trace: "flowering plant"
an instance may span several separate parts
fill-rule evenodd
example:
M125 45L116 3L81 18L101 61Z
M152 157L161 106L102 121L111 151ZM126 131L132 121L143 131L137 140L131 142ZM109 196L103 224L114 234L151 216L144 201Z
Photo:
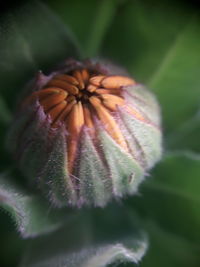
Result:
M199 258L199 227L200 223L199 202L199 115L198 111L199 99L199 66L200 62L198 42L199 18L192 8L177 8L175 3L170 7L165 2L154 5L146 1L75 1L54 2L47 1L47 5L37 2L32 2L13 9L2 19L1 64L1 96L0 100L1 148L0 205L11 216L12 221L7 214L1 213L2 254L0 266L82 266L89 267L116 265L121 266L128 262L132 265L140 261L140 266L198 266ZM164 141L163 157L153 170L149 170L161 158L160 102L163 119ZM106 63L99 58L106 58L119 64ZM24 86L37 73L36 77L23 90ZM84 57L94 59L89 61L84 61ZM75 32L76 38L66 26ZM122 65L128 72L121 68L115 66Z

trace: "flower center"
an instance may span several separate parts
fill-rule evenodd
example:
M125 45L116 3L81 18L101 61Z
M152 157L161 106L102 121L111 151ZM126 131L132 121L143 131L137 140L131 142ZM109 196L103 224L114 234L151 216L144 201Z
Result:
M32 94L31 99L35 99L37 98L44 109L45 113L50 115L52 120L52 126L55 127L58 121L66 121L76 112L80 126L85 125L89 127L93 127L93 114L97 115L101 121L102 117L100 110L112 111L116 111L117 107L124 104L121 87L132 85L136 82L130 78L122 76L109 76L92 74L91 75L87 69L79 69L81 70L76 70L69 74L59 74L54 76L47 84L44 88Z
M107 131L113 139L127 151L127 146L123 136L113 116L113 112L117 111L117 106L124 105L125 101L122 95L122 87L135 84L134 80L124 76L118 76L114 75L106 76L101 74L91 73L86 69L78 69L66 74L59 74L54 76L47 84L44 88L32 94L28 101L33 101L38 99L43 108L45 113L50 115L52 122L52 127L56 127L60 121L65 123L67 130L69 134L67 140L69 169L71 168L76 154L77 146L77 140L83 126L85 125L93 130L94 130L94 117L96 116L104 125Z

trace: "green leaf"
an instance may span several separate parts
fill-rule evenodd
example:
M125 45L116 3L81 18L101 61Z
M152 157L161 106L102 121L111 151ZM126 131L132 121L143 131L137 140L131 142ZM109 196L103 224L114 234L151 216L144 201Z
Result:
M0 97L0 126L1 124L6 125L9 121L10 123L11 117L11 113L6 104L1 96Z
M87 255L88 260L83 264L82 264L80 260L79 264L80 266L87 267L100 267L107 266L112 263L125 262L127 262L138 263L141 259L145 252L146 248L146 243L142 242L139 244L137 249L133 249L133 247L137 244L134 241L131 247L130 244L126 248L126 242L124 242L125 244L117 243L119 244L113 245L108 245L101 248L98 248L95 252L94 250L90 251L89 255ZM78 265L73 265L76 266Z
M16 225L17 230L20 232L21 236L25 238L29 237L33 237L49 232L53 231L58 228L64 223L65 219L65 214L66 210L64 211L55 210L54 208L50 207L48 203L43 199L30 193L27 193L18 185L13 182L7 174L1 174L0 179L0 206L11 215Z
M90 29L89 36L88 40L85 47L86 51L86 56L93 57L93 56L97 56L102 42L104 38L105 33L108 32L108 29L113 18L117 7L118 0L111 0L109 1L105 0L101 0L103 1L99 2L99 7L95 15L94 22L90 24L92 28Z
M185 27L180 33L165 57L158 71L154 75L149 84L156 92L160 100L163 111L165 121L166 121L168 128L175 127L189 118L196 112L199 107L200 93L200 82L199 77L200 73L199 66L200 63L199 46L197 45L200 41L199 31L200 29L200 18L194 15L188 22ZM180 105L176 102L180 100Z
M200 109L195 115L188 120L181 124L177 129L177 131L173 132L167 136L166 141L166 146L168 150L174 150L172 149L179 150L191 150L199 154L200 150L199 142L200 128Z
M93 57L98 55L100 47L105 35L108 31L113 18L118 7L120 2L119 0L104 0L100 1L94 0L89 0L85 1L75 0L70 2L65 0L57 1L47 0L50 5L57 13L67 25L70 25L72 29L76 32L77 37L82 45L83 49L83 57Z
M11 112L8 107L3 98L0 94L0 155L4 155L1 157L0 166L0 171L5 168L6 164L8 166L10 163L10 159L9 161L8 155L5 151L4 147L5 145L5 136L8 124L10 123L11 119Z
M140 265L140 267L160 266L165 267L186 267L190 266L191 267L198 267L200 258L199 255L200 251L200 247L191 243L187 240L178 235L164 230L154 222L148 221L146 224L146 229L148 230L150 247L148 251Z
M133 75L137 81L143 82L155 91L159 99L163 112L164 126L167 131L173 131L181 124L195 114L199 106L200 92L200 78L199 80L200 71L199 67L200 63L200 58L199 47L200 37L199 33L200 29L200 23L199 14L194 10L189 8L183 4L179 5L173 2L169 4L169 1L163 1L159 3L158 1L141 1L136 0L128 1L120 10L120 17L116 16L111 28L105 40L102 50L107 57L110 57L126 66Z
M67 266L74 267L102 267L107 266L115 262L115 264L128 262L137 263L141 260L146 250L146 242L137 243L135 240L132 244L126 245L126 242L123 243L109 244L95 248L94 247L90 248L85 248L78 252L74 252L70 253L66 252L66 254L59 255L52 258L50 257L45 260L30 264L26 262L21 266L27 266L27 267L31 266L40 267L58 267L56 266L63 267ZM136 246L138 248L132 248Z
M199 195L200 181L199 177L200 169L200 159L199 155L186 153L184 154L174 154L166 156L165 158L155 169L152 177L144 183L141 190L143 197L139 199L137 199L135 204L143 213L146 217L154 219L158 223L164 228L173 233L182 236L195 243L199 244L200 236L199 227L200 229L200 193Z
M15 103L20 91L24 86L35 74L39 70L47 71L55 65L69 57L75 57L79 56L79 51L77 43L72 33L47 6L37 1L32 1L20 6L15 10L11 11L2 17L0 23L0 30L1 36L0 53L1 61L0 66L1 92L8 104Z
M140 228L136 222L137 218L136 216L131 216L124 207L119 214L119 212L117 213L118 208L115 204L103 209L83 210L77 211L78 215L75 219L56 232L50 235L41 237L31 241L30 246L26 252L21 266L37 266L43 267L47 266L52 267L60 266L81 267L100 267L107 266L112 263L126 263L124 262L138 263L144 255L147 249L148 244L146 236L140 229Z

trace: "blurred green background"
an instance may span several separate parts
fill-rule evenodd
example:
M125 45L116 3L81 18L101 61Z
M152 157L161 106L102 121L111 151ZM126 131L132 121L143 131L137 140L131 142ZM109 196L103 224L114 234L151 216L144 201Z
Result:
M40 69L47 71L64 58L74 56L83 58L94 57L106 58L126 68L136 80L148 86L156 95L161 105L163 119L164 145L164 154L163 159L154 169L141 187L138 195L127 199L119 203L113 203L103 210L92 209L81 211L81 224L85 234L84 241L87 245L111 234L113 225L117 224L114 236L118 233L122 235L137 224L149 235L149 248L139 266L146 267L200 267L200 115L200 10L198 5L189 1L129 0L75 0L71 1L61 0L56 1L47 0L42 2L32 1L21 1L17 4L12 5L8 3L6 7L1 10L0 29L1 40L0 45L0 82L1 86L0 95L0 153L1 157L0 166L2 174L12 169L15 181L23 186L23 179L16 169L15 164L5 148L5 136L18 98L23 85ZM21 260L25 250L32 242L31 238L21 239L17 222L11 218L9 211L2 208L0 212L0 234L1 238L0 267L17 266ZM45 236L43 241L38 240L34 246L43 248L50 243ZM79 228L79 217L72 224L68 223L64 229ZM134 221L133 225L126 226L126 218L125 211ZM75 242L72 235L66 235L68 247ZM133 264L121 264L113 266L133 266ZM5 201L0 193L0 203ZM91 243L89 235L94 235ZM61 240L57 237L58 245ZM74 213L70 209L69 214ZM121 220L124 215L125 221Z

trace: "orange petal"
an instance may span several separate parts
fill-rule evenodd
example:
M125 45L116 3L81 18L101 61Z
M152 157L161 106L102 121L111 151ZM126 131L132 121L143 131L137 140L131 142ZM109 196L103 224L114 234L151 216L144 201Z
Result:
M77 79L79 83L78 87L80 88L78 89L82 89L81 90L85 88L84 82L82 76L81 71L80 70L76 70L73 72L73 76Z
M67 92L63 90L61 90L57 93L56 93L49 95L41 100L40 103L43 107L45 112L49 110L49 109L63 101L67 96Z
M115 89L110 89L98 88L98 90L97 88L95 92L99 94L120 94L121 92L119 88Z
M114 76L109 76L104 78L101 82L101 85L105 88L111 89L111 88L115 89L114 88L124 87L122 86L127 86L135 84L135 81L132 79L128 77L121 76L117 76L113 75Z
M29 96L26 98L22 105L23 108L26 105L30 104L36 100L36 99L40 99L40 100L48 96L49 95L56 93L59 93L60 91L60 89L58 88L49 88L47 89L41 90L34 92Z
M54 87L46 89L43 89L37 92L36 92L32 94L36 94L38 95L40 100L41 100L48 95L56 93L59 93L62 89Z
M147 122L147 121L144 116L143 117L141 113L140 113L135 109L129 106L124 106L125 110L126 110L132 115L136 118L142 121Z
M115 111L117 107L117 105L124 105L125 101L124 99L118 96L109 94L103 94L104 95L101 95L102 100L103 98L103 104L108 108L113 111Z
M90 84L89 84L86 89L90 92L94 92L97 88L97 86Z
M69 113L74 105L77 103L76 100L72 100L72 101L68 103L63 111L59 116L57 119L58 120L66 120L66 118Z
M94 76L90 78L89 83L90 83L98 87L100 86L101 82L105 77L104 75L97 75L99 76Z
M89 109L86 105L83 105L84 120L87 127L92 128L94 128L94 126L90 110Z
M70 134L74 137L76 137L79 133L84 123L83 107L82 106L81 102L79 101L78 103L73 106L71 111L68 117L67 124L67 129L68 129Z
M75 95L78 94L79 91L77 87L76 86L69 83L65 81L54 79L52 80L46 85L50 87L51 86L58 87L65 90L71 94Z
M55 78L53 79L65 81L69 83L74 85L78 85L79 83L75 77L65 74L60 74L53 77Z
M78 102L78 103L74 105L68 117L67 123L67 127L69 134L67 141L68 159L68 167L69 173L71 173L74 165L75 158L76 158L78 142L78 138L81 130L82 125L83 127L84 121L83 108L81 102Z
M54 125L56 123L57 119L62 112L65 108L67 104L67 102L65 101L60 102L58 105L57 105L53 107L53 108L48 111L49 116L50 115L53 122L52 125Z
M125 140L117 124L112 116L106 108L102 105L100 100L97 97L93 96L89 98L90 102L94 107L97 113L99 118L103 123L107 131L116 142L123 148L127 151L128 151L127 145Z
M88 70L84 69L81 71L83 82L84 80L84 84L88 83L89 78L89 74Z

